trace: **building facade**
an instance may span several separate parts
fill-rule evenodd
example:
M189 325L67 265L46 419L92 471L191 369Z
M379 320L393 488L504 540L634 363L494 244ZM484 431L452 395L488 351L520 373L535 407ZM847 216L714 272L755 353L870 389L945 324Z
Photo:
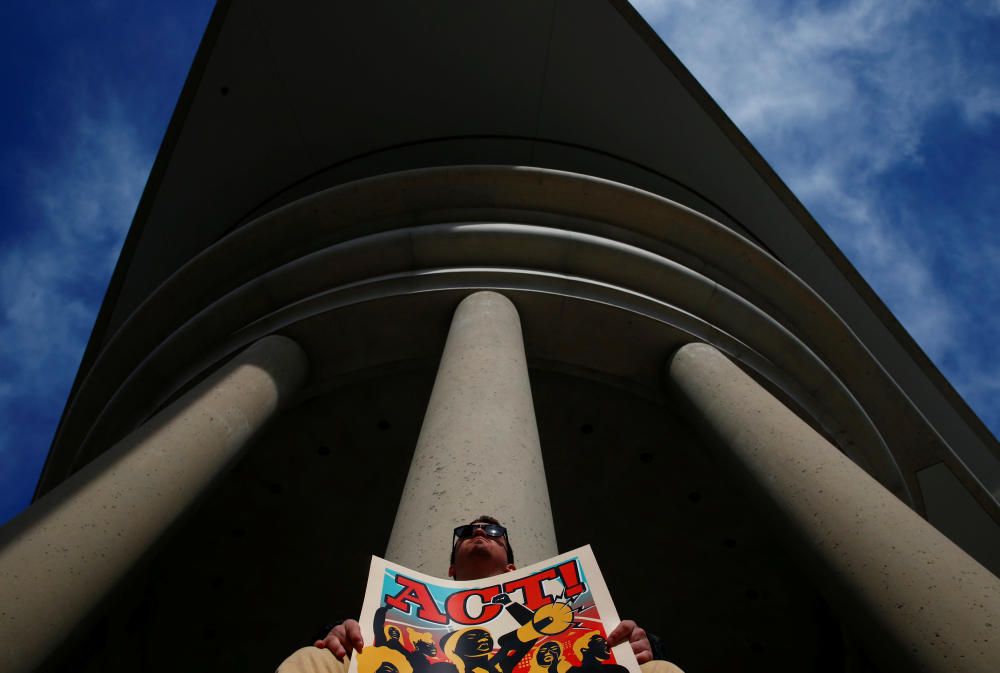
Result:
M923 354L798 201L631 6L619 1L339 3L219 1L153 168L30 509L5 528L0 563L6 593L2 636L10 670L86 669L272 668L323 624L357 612L371 553L432 573L445 571L451 526L483 512L508 523L520 564L592 543L619 610L661 636L672 659L687 670L992 670L999 656L1000 464L997 442Z

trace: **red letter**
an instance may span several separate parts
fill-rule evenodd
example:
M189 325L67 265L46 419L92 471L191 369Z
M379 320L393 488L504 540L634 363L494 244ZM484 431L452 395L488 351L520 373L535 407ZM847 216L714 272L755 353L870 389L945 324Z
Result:
M417 617L426 621L441 624L448 624L448 618L439 611L429 591L425 585L417 581L397 574L396 582L405 588L394 596L386 595L384 599L384 603L405 613L410 614L409 603L417 606Z
M500 593L498 585L481 589L470 589L454 593L446 600L446 610L450 618L455 622L465 625L477 625L494 619L503 609L501 605L489 603L491 599ZM467 609L467 602L470 597L475 595L480 596L482 603L482 611L478 617L471 616Z
M553 597L544 594L542 584L544 580L557 578L557 572L553 567L521 579L509 582L504 585L504 592L509 593L522 588L524 592L524 604L530 610L534 611L543 606L553 602Z
M580 580L576 560L566 561L557 568L565 587L564 593L567 598L572 597L584 592L587 588Z

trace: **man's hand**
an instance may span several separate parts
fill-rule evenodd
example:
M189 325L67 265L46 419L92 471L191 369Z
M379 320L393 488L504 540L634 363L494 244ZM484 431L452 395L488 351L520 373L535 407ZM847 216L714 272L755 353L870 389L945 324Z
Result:
M334 627L325 638L314 643L314 647L327 649L342 662L345 656L350 656L350 650L360 652L364 646L364 643L359 623L352 619L347 619L341 624Z
M643 664L653 659L652 648L645 631L632 620L624 620L608 636L607 641L609 646L613 647L627 641L631 644L632 649L638 663Z

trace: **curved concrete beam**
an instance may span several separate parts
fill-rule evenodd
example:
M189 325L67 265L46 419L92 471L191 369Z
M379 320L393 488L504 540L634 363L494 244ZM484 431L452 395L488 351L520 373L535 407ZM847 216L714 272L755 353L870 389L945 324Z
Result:
M636 247L695 271L749 303L804 343L847 389L874 424L914 489L913 472L931 462L945 460L995 518L999 508L834 312L815 293L768 254L733 231L685 207L637 189L590 177L540 169L472 166L415 170L360 181L313 194L240 227L182 267L125 320L78 388L58 434L43 484L72 468L62 444L78 445L112 394L148 354L181 323L164 324L161 317L168 314L182 321L254 278L323 247L399 227L415 231L426 225L474 219L546 224L550 228L570 229ZM802 379L804 387L825 398L829 377ZM849 441L858 435L857 429L837 441L850 451Z
M631 290L678 307L717 326L759 352L810 395L820 397L822 404L805 404L806 408L824 408L835 421L841 447L907 501L911 501L905 481L876 429L845 385L795 335L744 299L690 269L635 246L572 231L527 225L473 223L430 225L413 230L399 229L351 240L311 254L256 278L206 309L159 345L151 358L131 372L92 425L92 436L110 417L121 414L122 405L138 409L144 389L153 389L139 376L168 376L202 352L204 343L216 343L252 320L332 287L348 286L404 270L450 268L462 261L507 268L523 261L535 268L544 265L559 272ZM95 444L88 438L80 444L81 452Z

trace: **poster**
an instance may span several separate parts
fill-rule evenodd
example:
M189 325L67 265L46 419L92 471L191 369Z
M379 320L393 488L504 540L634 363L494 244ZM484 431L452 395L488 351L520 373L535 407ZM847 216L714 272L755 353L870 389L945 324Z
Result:
M360 622L365 648L351 659L349 673L639 673L639 668L628 642L609 649L605 637L620 621L589 545L522 569L474 581L450 581L418 573L373 556Z

